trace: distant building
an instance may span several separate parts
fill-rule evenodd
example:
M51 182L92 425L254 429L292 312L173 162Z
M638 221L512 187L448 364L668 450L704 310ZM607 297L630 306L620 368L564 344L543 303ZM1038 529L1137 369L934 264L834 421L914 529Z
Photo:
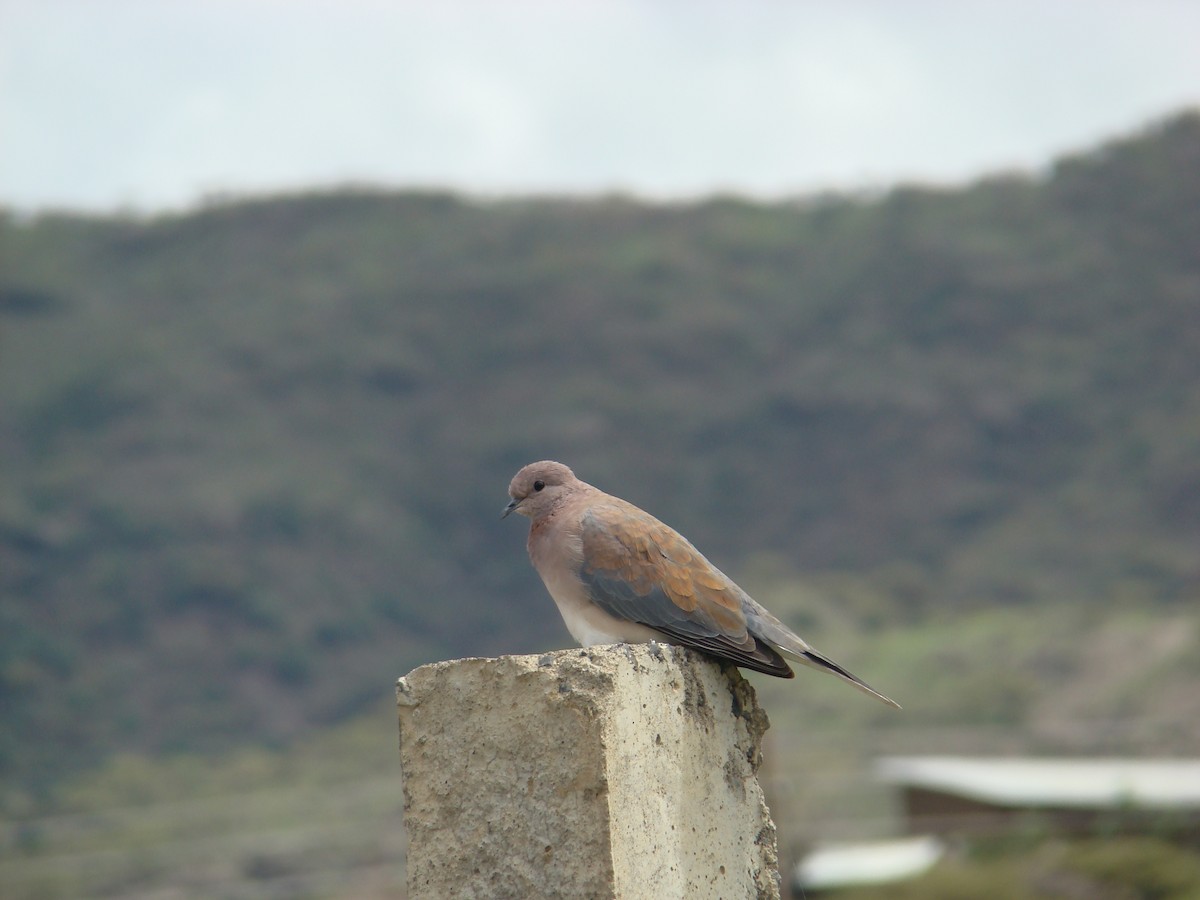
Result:
M923 874L941 859L946 849L942 841L931 835L893 840L821 845L814 848L797 864L793 872L793 893L799 897L860 885L888 883Z
M1073 834L1151 831L1164 834L1197 834L1200 830L1200 760L1156 760L1068 758L981 758L938 756L880 758L876 765L877 776L900 789L908 832L914 834L990 834L1037 827Z

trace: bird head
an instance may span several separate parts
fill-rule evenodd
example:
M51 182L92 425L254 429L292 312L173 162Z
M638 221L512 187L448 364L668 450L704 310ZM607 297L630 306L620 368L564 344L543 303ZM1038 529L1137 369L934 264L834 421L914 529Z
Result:
M570 468L559 462L544 460L524 466L513 478L509 487L510 501L503 512L502 519L513 511L533 519L552 510L578 482Z

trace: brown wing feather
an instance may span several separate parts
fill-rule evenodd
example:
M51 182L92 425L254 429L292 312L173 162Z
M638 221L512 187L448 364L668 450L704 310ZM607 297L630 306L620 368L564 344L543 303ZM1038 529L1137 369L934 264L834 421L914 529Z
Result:
M742 592L677 532L638 508L614 498L609 502L595 505L584 515L582 524L583 558L580 575L593 601L612 615L645 624L673 640L747 667L789 678L792 671L774 649L749 633L742 607Z
M594 507L590 513L612 539L596 541L585 546L585 554L592 569L605 569L618 575L643 594L658 586L681 611L694 612L699 608L712 617L731 636L745 635L746 625L739 598L732 592L736 589L731 581L722 575L684 538L668 526L636 507L623 502L617 504ZM601 550L605 551L594 556L586 551Z

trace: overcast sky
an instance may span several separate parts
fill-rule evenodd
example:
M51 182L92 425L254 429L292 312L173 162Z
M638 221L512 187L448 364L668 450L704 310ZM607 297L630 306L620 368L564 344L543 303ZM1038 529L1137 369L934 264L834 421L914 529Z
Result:
M493 194L624 190L658 198L725 190L764 196L887 185L899 180L954 182L997 169L1035 168L1058 154L1131 132L1184 106L1200 106L1200 2L1070 0L765 2L436 0L424 3L369 0L0 0L0 204L21 208L154 209L185 206L212 193L250 194L350 182L394 186L441 186Z

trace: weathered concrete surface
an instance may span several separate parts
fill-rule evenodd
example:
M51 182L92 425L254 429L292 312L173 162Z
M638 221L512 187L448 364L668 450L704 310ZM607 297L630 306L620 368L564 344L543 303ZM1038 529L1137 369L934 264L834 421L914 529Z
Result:
M651 645L617 645L528 656L457 660L422 666L397 682L408 851L408 889L410 898L722 898L779 897L775 831L755 775L761 759L760 742L769 722L740 673L679 647Z

